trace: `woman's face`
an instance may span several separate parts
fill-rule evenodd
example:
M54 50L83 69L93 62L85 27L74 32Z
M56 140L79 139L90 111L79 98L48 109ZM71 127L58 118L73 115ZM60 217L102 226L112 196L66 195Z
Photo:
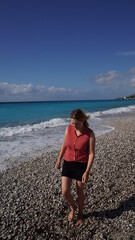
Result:
M71 125L75 127L76 128L74 129L81 130L83 126L83 122L81 121L77 121L79 120L73 119L71 117Z

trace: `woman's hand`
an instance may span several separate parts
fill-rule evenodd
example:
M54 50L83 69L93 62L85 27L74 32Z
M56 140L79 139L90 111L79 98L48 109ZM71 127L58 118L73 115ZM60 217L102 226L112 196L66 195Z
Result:
M88 180L88 172L85 172L82 177L82 183L86 183Z
M59 159L56 163L55 167L56 169L60 169L60 165L61 161Z

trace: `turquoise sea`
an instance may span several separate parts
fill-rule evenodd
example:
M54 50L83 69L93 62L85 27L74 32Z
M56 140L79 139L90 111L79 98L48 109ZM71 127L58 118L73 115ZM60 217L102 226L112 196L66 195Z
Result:
M106 126L103 121L101 117L109 116L109 117L123 113L135 111L135 100L90 100L88 101L70 101L36 102L7 103L0 103L0 166L0 170L6 169L8 165L15 161L21 161L25 160L29 158L35 158L45 153L45 151L59 148L62 142L64 134L65 129L70 120L69 118L71 110L76 108L80 108L90 115L90 121L89 119L90 126L94 131L96 135L100 135L112 130L111 126Z

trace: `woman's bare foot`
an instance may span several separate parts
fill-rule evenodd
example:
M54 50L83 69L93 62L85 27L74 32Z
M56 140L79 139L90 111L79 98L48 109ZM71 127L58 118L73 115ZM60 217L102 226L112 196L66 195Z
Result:
M82 224L82 214L78 214L77 219L75 226L77 227Z
M71 211L68 216L68 221L71 222L72 221L74 217L75 211L77 207L75 205L75 208L71 208Z

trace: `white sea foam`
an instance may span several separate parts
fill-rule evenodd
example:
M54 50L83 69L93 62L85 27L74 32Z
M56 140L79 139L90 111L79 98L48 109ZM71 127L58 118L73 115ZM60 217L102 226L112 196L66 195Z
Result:
M90 114L91 117L93 118L97 117L101 117L105 115L114 115L124 113L128 113L134 111L135 111L135 105L132 106L124 107L115 108L103 111L98 111Z
M27 134L32 132L36 132L44 130L47 128L57 127L60 126L67 125L67 119L57 118L53 119L52 119L48 121L42 122L38 124L29 125L29 124L21 126L12 127L8 127L0 128L0 137L11 137L17 135L22 135Z

